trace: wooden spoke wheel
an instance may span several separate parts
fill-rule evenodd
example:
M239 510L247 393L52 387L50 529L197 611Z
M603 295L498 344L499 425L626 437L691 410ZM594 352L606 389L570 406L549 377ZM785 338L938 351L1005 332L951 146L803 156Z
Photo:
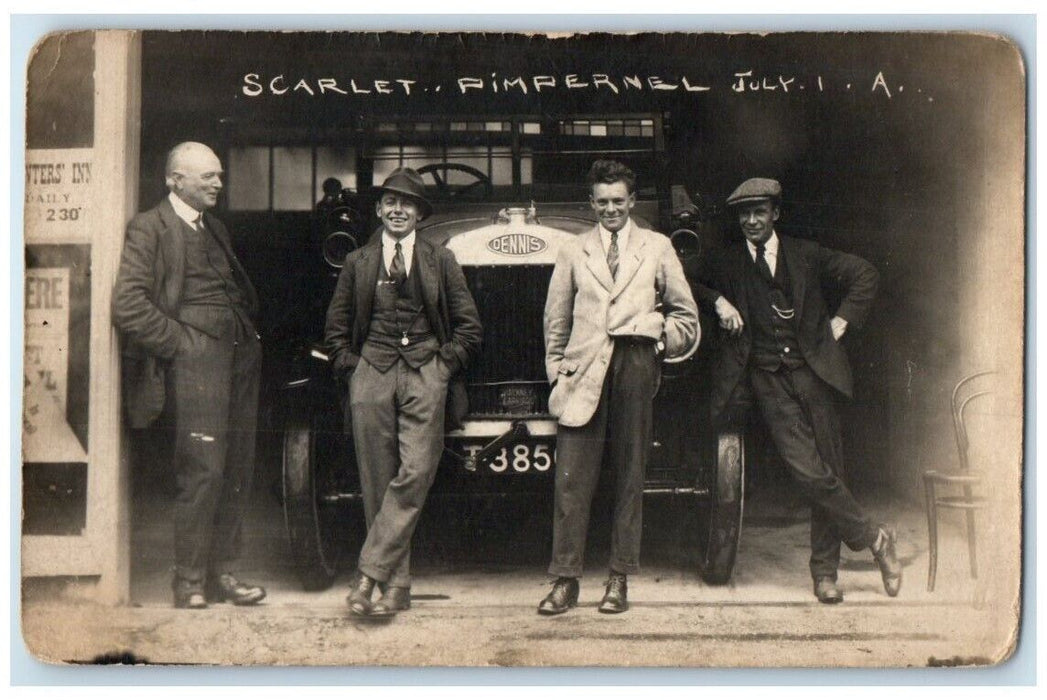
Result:
M434 181L436 190L436 198L442 200L467 201L484 201L490 198L493 192L493 184L490 178L483 172L471 166L458 163L435 163L423 166L417 170L427 184L430 179ZM452 184L451 179L457 180Z

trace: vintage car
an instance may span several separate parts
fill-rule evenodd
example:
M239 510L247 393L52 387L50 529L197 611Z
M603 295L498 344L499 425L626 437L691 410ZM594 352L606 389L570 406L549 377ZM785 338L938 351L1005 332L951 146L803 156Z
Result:
M506 494L547 504L552 500L556 459L556 421L548 412L549 387L545 373L542 317L549 280L560 245L596 224L588 202L491 201L491 183L483 173L467 165L443 162L419 167L437 204L437 214L421 223L418 234L453 251L464 272L484 324L483 344L478 358L466 371L469 410L462 428L446 434L446 449L429 499L450 496L472 498ZM361 495L351 442L343 431L342 392L333 379L320 336L301 344L283 388L283 496L287 529L302 585L311 589L327 587L338 573L348 529L363 528ZM644 491L646 499L664 499L691 512L691 536L700 575L709 583L726 583L731 576L742 523L745 454L742 429L713 430L706 417L705 391L708 353L693 349L685 355L667 359L654 407L655 421ZM345 256L375 233L358 195L332 187L315 211L317 255L326 265L327 300ZM633 216L656 228L672 230L671 239L688 272L693 270L703 244L700 211L679 188L672 188L670 226L664 226L667 198L639 198Z

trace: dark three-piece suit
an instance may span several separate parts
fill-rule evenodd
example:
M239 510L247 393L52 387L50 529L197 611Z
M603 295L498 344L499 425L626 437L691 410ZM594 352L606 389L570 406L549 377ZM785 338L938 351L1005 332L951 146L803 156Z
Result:
M405 588L410 587L410 541L443 451L445 429L459 424L466 410L464 382L460 372L478 350L482 336L479 316L463 274L451 252L428 242L415 233L413 261L403 282L392 278L383 261L381 235L346 257L327 315L325 339L335 374L349 384L345 413L355 444L368 531L358 562L361 573L386 585Z
M255 325L258 311L257 295L232 247L227 230L217 218L205 213L198 230L178 216L167 198L156 207L135 217L128 226L112 304L113 322L123 335L124 401L130 428L146 428L158 417L167 402L175 423L175 465L177 485L175 508L175 551L177 576L188 581L202 581L206 574L226 571L239 554L243 512L253 476L261 348Z
M856 551L873 545L878 533L841 479L842 447L836 405L839 396L853 396L852 374L843 348L833 336L829 321L833 315L844 318L852 332L863 324L877 289L878 274L872 265L858 257L778 234L779 244L776 269L771 277L760 273L745 242L729 246L711 262L704 280L711 288L698 286L699 302L712 312L720 295L736 307L744 322L741 334L732 336L721 328L721 346L712 366L711 414L717 422L737 420L755 403L784 463L812 507L811 576L836 578L841 541ZM837 287L846 293L835 312L827 306L822 285Z

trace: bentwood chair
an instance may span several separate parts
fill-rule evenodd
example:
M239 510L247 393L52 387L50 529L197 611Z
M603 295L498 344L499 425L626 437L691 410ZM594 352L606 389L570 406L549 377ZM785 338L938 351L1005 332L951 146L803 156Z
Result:
M965 514L966 530L971 577L977 579L977 570L975 513L985 508L988 500L978 492L984 476L976 469L972 469L968 417L973 414L972 407L979 406L984 416L993 393L992 378L996 373L989 371L982 371L965 377L956 384L951 396L951 416L958 449L959 469L926 471L923 476L924 481L929 539L929 565L927 589L932 592L935 586L938 550L938 518L940 509L960 510Z

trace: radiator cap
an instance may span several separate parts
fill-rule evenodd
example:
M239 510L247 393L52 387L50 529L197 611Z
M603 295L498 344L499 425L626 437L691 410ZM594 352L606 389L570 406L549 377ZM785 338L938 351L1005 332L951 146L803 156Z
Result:
M460 265L476 266L491 265L551 265L555 263L561 245L583 231L591 230L593 223L580 218L565 216L552 216L539 218L536 209L532 207L508 207L501 210L493 217L493 222L452 236L445 246L454 253Z

